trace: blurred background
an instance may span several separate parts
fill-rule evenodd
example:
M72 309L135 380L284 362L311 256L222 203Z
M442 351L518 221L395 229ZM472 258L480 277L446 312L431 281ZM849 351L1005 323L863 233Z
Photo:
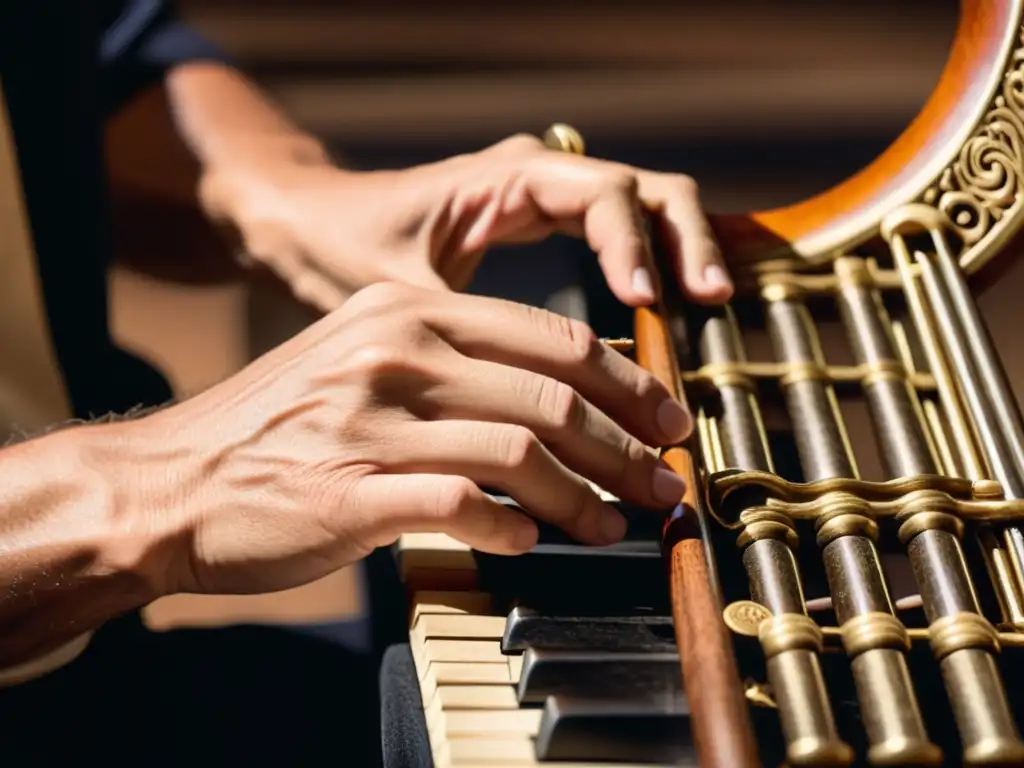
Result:
M486 3L339 0L186 0L179 3L189 21L237 58L297 121L329 142L340 162L355 168L399 167L478 149L516 132L541 132L553 121L571 122L585 134L591 154L660 169L684 171L699 180L707 207L721 211L776 206L819 191L865 165L910 121L936 83L956 25L956 0L830 0L826 2L551 2L492 0ZM252 279L234 267L222 240L205 225L191 204L194 167L181 146L161 143L158 96L132 105L110 127L112 173L117 200L118 265L112 276L115 331L124 344L162 366L182 398L220 381L315 318L268 280ZM151 607L148 618L154 627L259 619L296 620L343 615L360 609L356 574L347 570L309 587L285 594L239 598L177 596ZM202 265L198 280L161 266L160 249L172 249L177 265ZM128 128L134 119L154 122L144 137Z

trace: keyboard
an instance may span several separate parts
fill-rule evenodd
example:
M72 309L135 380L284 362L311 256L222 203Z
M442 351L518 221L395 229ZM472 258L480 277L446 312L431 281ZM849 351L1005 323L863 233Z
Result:
M631 522L625 540L608 548L578 545L556 530L543 528L538 546L522 557L501 557L478 552L442 534L412 534L401 537L395 546L399 572L411 598L409 639L435 766L519 766L555 763L565 768L696 764L672 627L658 515L629 509L602 493L621 508Z

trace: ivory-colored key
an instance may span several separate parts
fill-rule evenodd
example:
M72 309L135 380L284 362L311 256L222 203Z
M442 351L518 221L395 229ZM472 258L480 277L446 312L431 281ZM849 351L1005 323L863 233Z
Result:
M423 639L444 638L479 639L500 640L504 633L506 616L491 616L428 614L419 616L413 628L413 632L420 632Z
M465 768L472 766L479 768L521 768L521 766L545 766L561 768L652 768L650 766L610 763L598 763L540 762L536 759L532 738L462 738L447 740L443 746L434 752L436 768L452 767Z
M539 729L543 710L537 709L520 709L509 711L499 710L495 711L481 710L442 710L444 714L444 735L448 738L457 738L467 736L522 736L535 737Z
M489 615L493 613L491 595L480 592L438 591L417 592L414 596L413 625L421 615L429 614L452 615Z
M440 762L458 766L475 765L486 766L494 763L531 765L536 763L533 741L527 737L497 737L495 738L467 738L445 739L436 754Z
M513 710L519 707L515 689L511 686L488 685L484 686L450 684L437 686L436 693L434 700L444 709L458 709Z
M399 572L405 585L413 589L452 590L475 590L477 578L476 563L471 548L443 534L429 533L417 533L401 535L394 548Z
M431 663L429 669L436 685L453 684L486 684L491 683L512 684L508 664L444 662Z
M423 649L424 657L430 662L450 662L473 663L479 662L508 664L510 657L502 653L500 644L490 640L470 641L446 639L427 639L424 644Z

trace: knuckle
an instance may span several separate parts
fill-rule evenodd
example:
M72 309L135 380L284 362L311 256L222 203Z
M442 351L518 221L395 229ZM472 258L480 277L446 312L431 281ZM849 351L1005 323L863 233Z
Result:
M388 324L390 333L375 334L376 338L368 340L346 354L342 362L342 367L346 375L368 382L378 381L398 375L407 375L421 369L423 361L422 354L410 355L410 347L417 346L417 335L425 329L408 321L404 323Z
M345 308L350 315L357 315L384 312L407 308L422 296L423 290L413 285L392 281L383 281L370 284L352 295L345 304Z
M571 357L571 361L577 363L584 363L596 357L601 351L601 343L596 333L585 323L575 319L563 318L562 322L563 328L563 334L567 341L567 347Z
M436 495L434 506L436 516L440 519L450 519L460 516L478 497L480 492L475 483L465 477L450 477L443 480L436 485Z
M581 398L573 388L563 382L551 378L541 377L538 387L537 400L537 405L542 417L547 424L559 431L570 429L579 424L583 413L583 403Z
M406 367L407 354L399 346L382 342L371 342L363 345L351 353L345 360L345 366L349 374L356 374L367 379L375 379L399 371L404 371Z
M518 470L529 466L533 462L538 451L542 449L542 445L536 435L528 428L518 425L509 425L502 430L499 448L499 453L503 466L512 470Z
M621 430L622 442L621 452L625 459L628 465L633 465L653 462L654 456L651 449L647 448L641 441Z
M650 473L653 469L655 457L641 442L624 432L621 432L617 454L619 458L613 475L616 482L631 487L635 487L629 480L636 480L640 477L644 478L642 485L646 485Z
M635 172L628 170L615 170L612 174L609 180L609 185L614 192L621 195L629 197L637 197L639 188L639 179Z
M574 484L574 489L568 505L568 517L570 521L570 527L585 535L586 533L582 526L586 517L587 510L591 503L594 493L589 484L581 479L580 481Z
M695 197L699 196L700 191L698 183L693 177L686 175L678 175L675 179L676 186L680 193L688 197Z
M527 307L526 309L533 323L541 332L561 342L566 361L572 363L585 363L601 353L601 344L599 338L589 325L582 321L536 307Z
M503 152L515 153L533 151L543 147L543 142L535 136L527 133L518 133L508 137L494 145L493 149Z

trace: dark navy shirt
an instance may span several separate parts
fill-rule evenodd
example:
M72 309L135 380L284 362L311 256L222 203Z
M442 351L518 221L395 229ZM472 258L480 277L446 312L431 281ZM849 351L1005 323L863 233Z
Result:
M10 0L0 3L0 77L6 97L55 350L66 379L75 414L85 418L165 402L171 394L163 377L143 362L114 347L108 327L107 271L111 250L110 214L103 147L103 122L139 90L158 81L170 66L191 60L224 58L219 50L183 24L169 3L162 0Z

